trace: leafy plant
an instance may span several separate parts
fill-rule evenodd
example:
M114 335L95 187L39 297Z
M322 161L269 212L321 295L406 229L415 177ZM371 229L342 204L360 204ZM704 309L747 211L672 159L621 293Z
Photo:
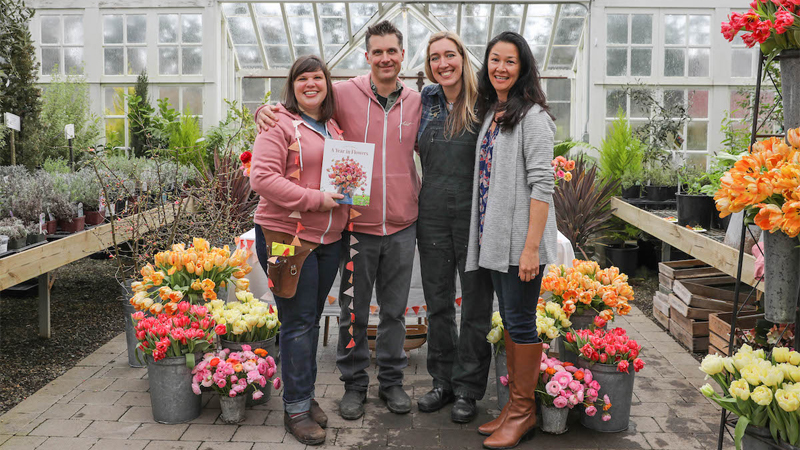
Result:
M619 108L617 115L600 147L600 159L601 177L606 180L620 180L625 174L630 173L635 177L641 170L645 145L634 135L624 112Z
M598 167L587 162L585 156L581 155L575 159L576 165L572 173L574 178L568 183L560 183L556 188L553 196L558 230L568 238L576 249L583 253L585 259L588 259L584 249L600 235L610 229L609 219L612 217L611 198L619 185L619 180L600 180L597 174Z
M644 164L670 164L671 151L681 149L683 144L683 131L684 125L690 118L687 112L687 108L678 104L669 104L658 99L654 90L645 88L641 85L627 85L623 89L626 95L630 96L631 102L649 113L647 121L636 128L635 134L646 145L643 155Z
M632 171L625 172L620 179L620 185L622 189L626 189L630 188L634 186L639 186L643 185L643 172L640 168L640 170Z
M692 195L703 195L702 188L710 183L708 175L706 172L698 168L691 166L684 166L679 170L680 186L687 188L685 194Z
M21 239L26 237L28 233L24 224L20 219L16 218L8 218L0 220L0 235L5 235L11 240Z
M612 245L620 245L628 241L637 240L642 236L642 230L616 217L612 217L610 221L611 223L611 228L604 238Z
M128 97L129 112L128 115L130 126L130 145L134 156L139 157L146 156L148 148L146 136L146 131L150 124L150 118L154 112L154 110L150 103L148 91L148 78L146 70L143 70L137 78L133 96Z
M47 173L52 174L69 173L70 171L69 165L67 160L63 159L47 158L43 164L42 167Z
M197 142L202 136L202 132L197 118L185 113L179 115L177 122L170 127L171 131L169 145L171 149L177 151L177 159L180 164L193 164L198 170L202 170L206 164L205 146Z
M677 186L679 181L678 172L670 165L666 165L660 167L652 166L645 169L644 177L649 181L649 185L654 186Z
M554 152L553 157L554 159L559 156L564 156L573 148L579 143L570 139L567 139L554 145Z

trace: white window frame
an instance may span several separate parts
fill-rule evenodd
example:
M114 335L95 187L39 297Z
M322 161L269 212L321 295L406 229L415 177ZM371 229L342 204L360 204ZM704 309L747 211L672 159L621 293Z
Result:
M160 77L170 78L183 77L202 77L207 63L203 50L203 46L205 41L205 30L208 25L204 19L204 15L202 10L194 11L163 11L159 10L155 16L155 30L157 35L160 28L160 20L162 16L178 15L178 24L176 41L163 43L156 39L155 63L156 69L155 73ZM184 15L196 15L200 17L202 30L201 33L201 41L198 43L183 43L183 22L182 20ZM161 72L160 62L160 53L162 49L171 47L177 48L178 61L177 64L178 70L176 74L165 74ZM183 52L184 48L193 48L201 50L201 65L198 73L183 73Z
M656 52L656 42L657 38L656 33L657 25L656 23L660 17L652 12L612 12L606 14L605 28L607 34L607 23L609 15L624 15L627 19L627 42L624 44L612 44L606 39L606 46L604 56L605 64L603 70L606 77L616 77L627 78L634 77L638 79L644 78L651 79L654 75ZM632 43L632 21L634 15L647 16L651 16L651 44L636 44ZM651 53L650 72L650 76L640 75L631 75L631 66L632 62L631 55L632 49L650 49ZM627 57L625 75L608 75L608 49L625 49Z
M659 75L668 80L699 79L708 79L710 84L713 64L711 51L713 43L713 39L712 35L715 31L712 25L715 15L713 11L704 12L692 10L686 11L675 10L677 11L662 11L659 24L663 24L668 16L684 16L686 19L686 40L684 44L666 44L665 39L666 27L662 26L661 32L659 36L662 46L660 54L662 65ZM709 41L708 45L699 45L690 43L690 16L708 16L709 20ZM693 49L708 49L708 76L689 76L689 52ZM684 50L684 76L669 76L665 75L666 65L665 66L666 49L680 49Z
M128 54L128 49L145 49L145 71L148 67L148 62L150 55L147 36L149 35L148 30L151 31L151 25L146 10L133 10L130 12L120 12L113 10L106 10L101 13L101 46L102 50L101 59L102 74L106 77L138 76L140 74L133 72L129 73L130 65ZM104 34L106 23L106 17L122 16L122 32L123 38L121 43L105 43ZM118 49L120 48L123 50L123 69L121 74L109 74L105 73L105 49ZM128 43L128 16L144 17L145 23L145 42Z
M85 43L86 41L86 31L83 10L77 11L74 10L62 12L52 10L48 10L38 16L38 28L35 32L36 36L33 40L38 44L37 55L40 63L39 75L43 77L50 77L54 74L43 72L44 65L43 52L46 49L59 49L58 75L64 76L71 74L66 71L65 56L65 50L69 48L79 48L84 52L79 72L73 73L76 75L84 75L85 71L86 59ZM79 44L68 44L64 41L66 32L64 24L66 17L75 17L80 18L83 29L83 41ZM55 17L59 19L60 34L59 43L54 44L43 43L42 38L43 27L41 25L43 19Z

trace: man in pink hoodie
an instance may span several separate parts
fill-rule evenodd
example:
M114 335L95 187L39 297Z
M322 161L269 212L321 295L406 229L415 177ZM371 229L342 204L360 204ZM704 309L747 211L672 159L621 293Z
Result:
M369 379L367 372L370 360L366 329L368 323L373 287L377 296L379 320L376 350L378 367L379 397L385 401L389 410L399 414L409 413L412 402L403 389L403 370L407 365L407 358L403 348L405 337L405 314L411 279L416 237L417 206L420 183L413 156L421 112L421 98L419 93L408 88L398 79L404 57L402 33L387 20L369 27L366 36L366 58L371 68L371 73L335 84L333 88L337 101L334 118L343 129L345 140L365 142L375 144L370 206L353 208L359 215L352 219L353 230L343 236L345 261L352 259L353 265L342 264L339 301L341 308L337 364L346 389L340 404L340 414L344 419L355 420L363 415ZM263 107L255 114L260 130L274 126L276 118L271 109Z

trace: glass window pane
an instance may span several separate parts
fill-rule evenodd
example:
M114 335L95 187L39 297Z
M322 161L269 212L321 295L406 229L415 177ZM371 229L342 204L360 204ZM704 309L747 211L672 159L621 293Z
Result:
M709 96L709 91L705 90L693 90L689 92L689 102L688 115L693 118L708 118Z
M177 47L159 47L159 74L164 75L178 75L178 51Z
M53 48L43 47L42 50L42 61L41 68L42 74L49 75L58 73L58 68L60 65L60 59L61 49L58 47Z
M607 48L607 58L606 76L622 76L627 75L627 48Z
M127 73L130 75L137 75L146 69L147 61L147 49L143 47L135 47L131 48L128 48L128 69Z
M240 64L246 68L264 68L260 53L260 49L256 46L236 46L236 50L238 55ZM275 64L270 60L271 67L275 67ZM268 47L267 50L268 54L272 47Z
M688 123L687 150L703 150L707 149L708 121L689 121Z
M61 21L59 16L43 16L41 23L41 44L57 44L61 43Z
M181 38L183 43L202 43L202 15L198 14L184 14L181 16L182 20ZM252 30L252 22L250 28Z
M495 10L495 16L521 16L523 9L522 5L518 4L497 4Z
M331 46L325 46L324 49L324 53L323 58L327 60L330 60L340 49L344 47L344 45L335 45Z
M229 23L228 27L231 33L231 37L235 45L236 44L257 44L257 39L253 28L252 21L249 17L232 17L228 19Z
M125 145L125 119L119 118L115 119L105 119L105 127L106 147L116 147Z
M361 28L365 26L369 19L369 16L351 16L351 26L354 34L358 32Z
M248 10L247 5L243 3L222 3L224 13L229 16L234 15L248 15ZM257 9L260 4L261 3L256 3Z
M475 56L482 61L485 56L486 49L485 45L470 45L472 46L467 46L467 50ZM537 62L543 61L544 55L543 53L541 57ZM541 63L539 65L541 68ZM536 54L533 55L536 57Z
M286 8L287 16L309 16L313 15L312 5L308 3L287 3Z
M188 114L197 115L203 115L203 94L202 87L185 87L183 90L183 112Z
M266 92L265 79L261 78L242 78L242 97L243 101L262 101Z
M631 67L630 71L632 76L651 76L652 52L651 48L631 48Z
M640 118L650 118L650 112L647 105L643 102L631 99L631 110L630 115L631 119ZM638 90L635 92L640 92L643 94L647 94L647 91Z
M664 107L668 112L671 111L685 110L685 92L682 90L664 90ZM675 116L674 114L671 115Z
M104 115L125 115L125 107L124 88L116 87L108 87L104 89Z
M348 42L348 37L346 27L346 20L342 18L323 18L321 21L321 25L324 44L344 44Z
M319 50L318 46L296 46L294 49L297 57L308 55L315 55L319 56Z
M546 56L547 46L531 46L531 50L535 59L538 68L541 70L544 59ZM475 55L482 61L484 57L484 53L479 55Z
M291 58L288 47L282 46L272 46L267 48L267 56L269 63L271 67L288 67L292 64Z
M556 5L554 4L530 4L528 7L528 16L555 16ZM562 12L563 14L563 7Z
M104 15L104 26L103 30L104 36L104 43L109 44L119 44L123 43L123 17L119 15Z
M554 45L576 45L580 39L583 28L584 19L580 18L562 18L559 22L554 39Z
M289 25L295 45L308 45L316 43L316 27L313 18L307 17L295 17L288 20Z
M570 103L550 103L550 111L555 117L554 121L557 127L555 138L556 141L564 140L570 137Z
M611 14L607 16L607 42L610 44L628 44L628 14Z
M708 154L705 152L691 152L684 155L685 165L698 168L698 169L705 170L707 169L707 158ZM702 149L705 150L705 147Z
M64 16L64 40L65 44L73 44L82 45L84 42L83 17L79 16Z
M619 89L612 89L607 91L606 96L606 117L611 118L616 117L618 111L620 107L625 115L627 112L627 98L624 91Z
M284 101L283 95L286 83L286 78L270 78L269 81L269 89L270 95L269 102L274 104L278 101Z
M732 49L731 74L732 77L749 77L753 76L753 63L754 49Z
M129 15L126 17L127 23L127 43L145 43L146 35L146 16L142 15Z
M709 71L710 49L702 49L690 48L688 51L689 62L688 69L688 76L693 77L705 77L709 76Z
M633 14L631 20L631 42L634 44L652 44L652 15L643 15Z
M257 15L268 16L282 16L280 4L266 3L255 3L255 7ZM243 7L243 12L240 14L248 14L246 7Z
M104 75L122 75L124 68L124 48L104 48Z
M561 15L566 16L576 16L583 17L586 15L587 9L583 5L569 4L563 4L561 11Z
M202 47L184 47L182 50L182 74L200 74L202 70Z
M689 18L689 30L692 30L689 34L689 45L710 45L710 16L706 15L691 15Z
M548 66L552 68L570 68L572 67L577 47L553 47Z
M172 14L170 15L159 15L159 43L173 43L177 42L178 30L178 14Z
M319 11L320 15L325 16L334 16L345 17L346 12L344 3L320 3L319 6Z
M686 15L667 15L665 18L665 43L669 45L685 45L686 29Z
M564 101L569 102L571 99L571 83L569 79L546 79L546 92L548 101Z
M472 18L466 17L462 19L462 38L466 45L484 45L487 41L487 19L482 17Z
M538 44L548 45L549 41L553 22L553 18L549 17L527 17L524 36L531 45ZM462 34L466 31L462 29Z
M496 17L493 32L497 34L504 31L509 31L518 32L521 22L521 18L517 17Z
M412 16L408 16L408 33L404 37L405 45L408 46L412 43L416 43L427 42L430 31L418 20Z
M258 19L260 31L265 44L287 44L288 42L282 18L270 17L266 18L262 17Z
M488 16L490 13L490 6L487 4L465 3L463 9L463 15L468 16Z
M170 105L174 109L180 109L179 100L179 87L159 87L159 100L167 99Z
M685 60L684 49L665 49L665 59L664 76L684 76L684 70Z
M83 74L83 67L84 63L83 58L83 47L66 47L64 50L64 63L65 73L70 74L70 73L79 74Z
M365 57L365 48L358 48L352 52L346 57L342 61L339 66L346 69L367 69L368 67ZM481 54L481 59L483 56Z

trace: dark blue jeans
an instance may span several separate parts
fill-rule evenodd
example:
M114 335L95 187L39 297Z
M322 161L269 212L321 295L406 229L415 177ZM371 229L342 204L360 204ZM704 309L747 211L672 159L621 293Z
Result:
M292 415L310 410L311 402L315 395L314 390L317 373L317 351L320 329L320 321L326 299L336 277L341 250L341 240L330 244L319 245L306 259L302 267L295 297L289 298L275 297L281 324L279 341L281 354L281 375L284 386L283 398L285 411ZM265 239L260 226L256 226L256 251L264 272L268 271L267 261L269 257Z
M538 335L536 325L536 314L542 279L545 265L541 265L537 277L528 282L521 281L519 277L519 266L509 266L508 273L490 270L494 289L498 297L499 307L504 326L508 331L512 341L517 344L526 344L537 343L541 341Z

